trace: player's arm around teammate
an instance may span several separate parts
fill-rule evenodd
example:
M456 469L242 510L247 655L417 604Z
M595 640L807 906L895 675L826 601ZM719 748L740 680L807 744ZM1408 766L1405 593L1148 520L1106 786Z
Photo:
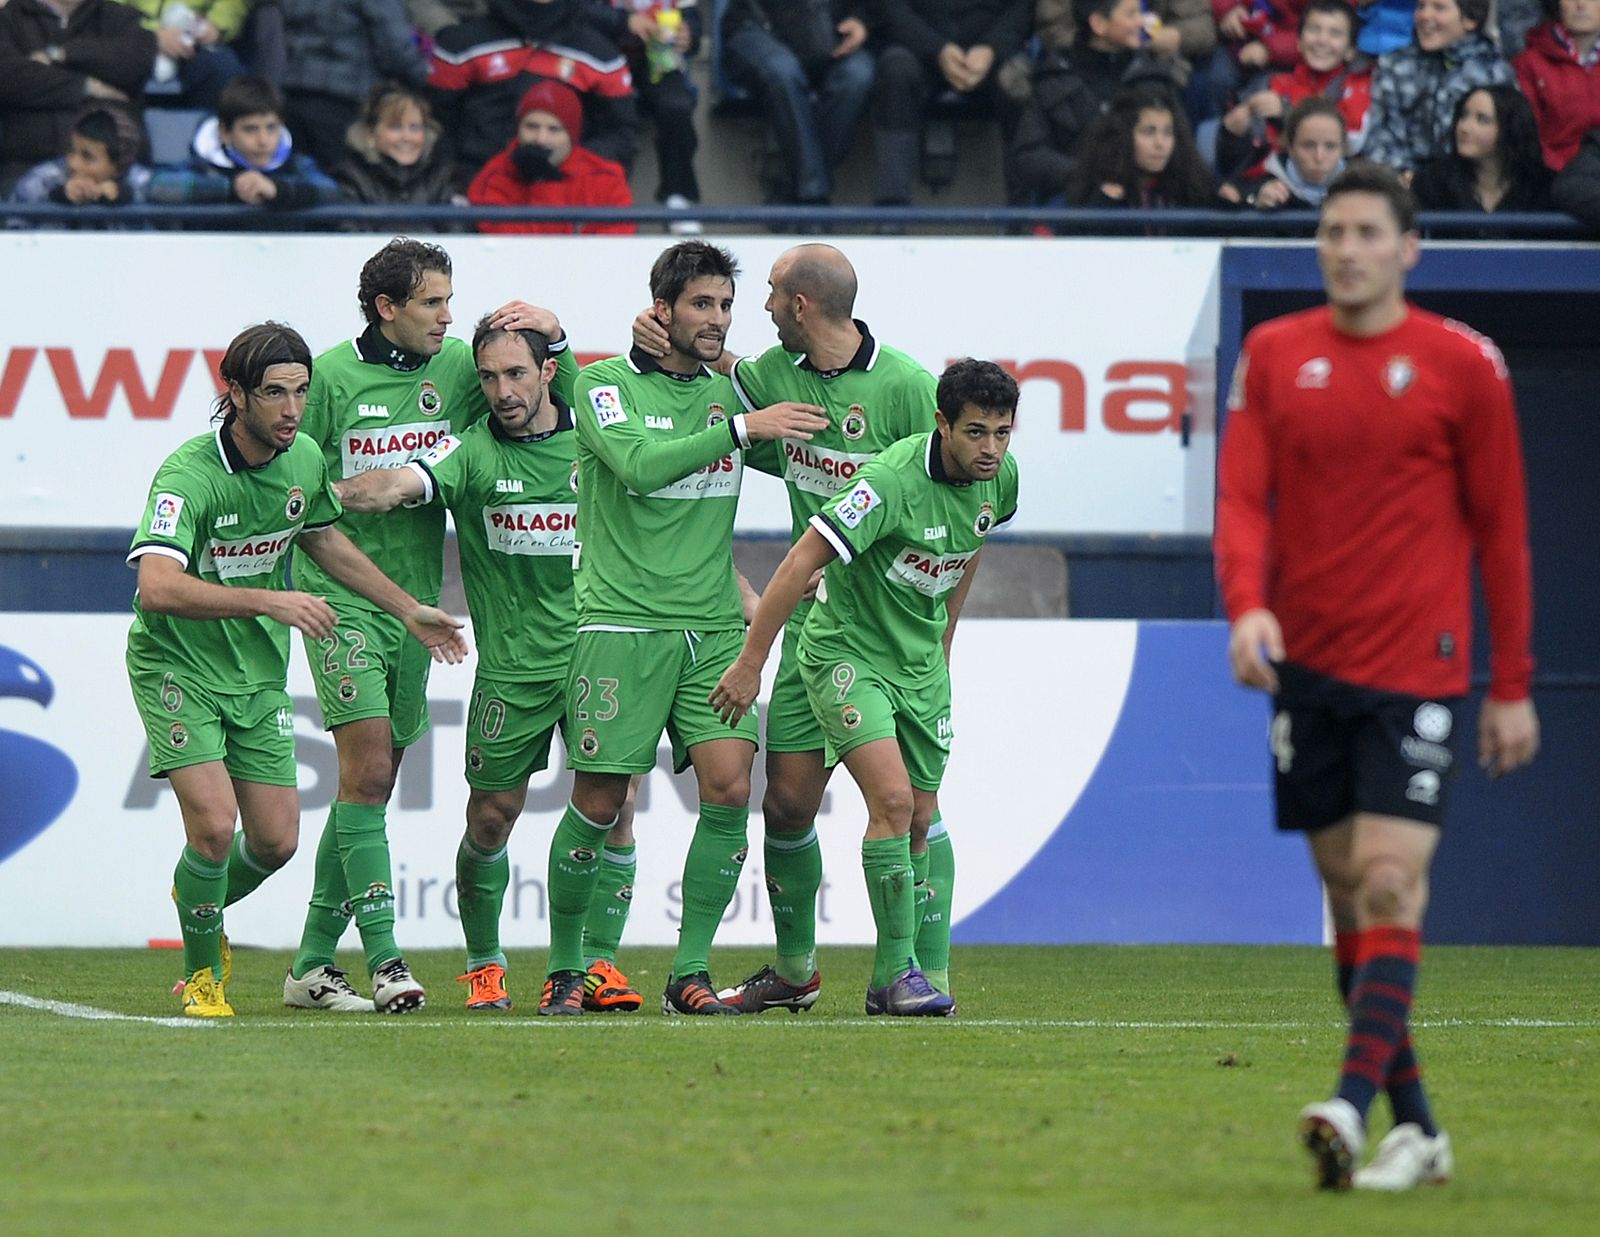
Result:
M771 644L803 595L814 570L826 566L822 590L801 631L799 658L811 706L823 728L828 763L843 762L862 791L869 813L862 859L878 932L878 949L867 999L868 1013L944 1015L954 1010L951 999L928 984L915 955L915 906L909 838L914 814L930 819L951 740L946 639L949 629L948 600L989 532L1016 511L1016 470L1006 457L1017 395L1015 381L991 363L967 360L952 366L940 380L936 434L903 439L860 469L851 487L824 504L769 583L741 654L712 692L711 703L726 718L736 718L753 703Z

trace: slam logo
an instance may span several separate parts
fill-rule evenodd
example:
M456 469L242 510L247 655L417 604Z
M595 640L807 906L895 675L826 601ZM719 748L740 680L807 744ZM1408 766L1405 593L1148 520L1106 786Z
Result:
M43 832L57 818L73 798L79 783L77 768L64 752L32 737L0 727L0 784L6 788L0 799L0 863ZM47 708L55 694L52 683L41 667L15 650L0 645L0 699L25 698Z

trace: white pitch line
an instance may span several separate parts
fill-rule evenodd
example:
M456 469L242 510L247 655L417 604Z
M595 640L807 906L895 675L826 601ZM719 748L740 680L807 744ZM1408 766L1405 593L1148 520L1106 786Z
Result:
M12 1005L81 1020L132 1022L171 1027L199 1027L207 1025L207 1021L184 1017L165 1017L134 1015L77 1004L37 998L12 991L0 990L0 1005Z
M1334 1020L1264 1021L1055 1019L957 1018L949 1024L960 1027L1029 1030L1108 1030L1305 1031L1337 1029L1345 1024ZM573 1025L568 1019L482 1016L466 1022L416 1018L412 1016L370 1017L314 1014L306 1017L261 1019L237 1018L227 1025L265 1030L351 1028L441 1028L445 1027L548 1028ZM172 1027L211 1026L218 1021L134 1015L77 1004L43 999L0 989L0 1005L12 1005L85 1020L133 1022ZM1552 1019L1511 1017L1490 1019L1446 1018L1421 1020L1413 1024L1420 1029L1477 1028L1500 1029L1600 1029L1600 1019ZM686 1028L702 1023L693 1017L668 1018L597 1015L584 1019L581 1025L619 1027L669 1026ZM827 1017L743 1019L741 1023L802 1029L863 1025L856 1018ZM876 1025L891 1025L902 1020L885 1018ZM939 1019L925 1019L921 1024L938 1023Z

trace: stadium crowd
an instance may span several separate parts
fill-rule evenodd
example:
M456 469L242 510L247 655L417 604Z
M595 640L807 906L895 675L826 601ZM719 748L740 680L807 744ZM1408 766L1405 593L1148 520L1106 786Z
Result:
M1268 210L1313 206L1348 158L1382 162L1413 182L1424 209L1472 212L1565 210L1600 229L1600 0L1082 0L284 0L0 0L0 194L27 203L247 203L270 209L325 203L630 207L642 128L652 129L657 183L638 192L678 214L672 232L699 231L695 57L708 54L714 102L762 116L770 135L760 177L766 203L825 206L835 198L835 176L859 138L873 148L872 203L908 206L918 186L949 183L960 119L996 129L1005 154L996 203ZM516 232L631 232L634 224L580 220L482 224ZM160 131L166 163L152 167L152 135Z

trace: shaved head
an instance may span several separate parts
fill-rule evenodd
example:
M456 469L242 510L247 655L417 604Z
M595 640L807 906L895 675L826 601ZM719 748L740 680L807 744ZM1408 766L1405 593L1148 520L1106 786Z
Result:
M794 247L784 253L773 266L772 279L774 290L784 297L803 296L827 319L840 322L851 320L858 287L855 271L842 252L830 245L811 243Z

